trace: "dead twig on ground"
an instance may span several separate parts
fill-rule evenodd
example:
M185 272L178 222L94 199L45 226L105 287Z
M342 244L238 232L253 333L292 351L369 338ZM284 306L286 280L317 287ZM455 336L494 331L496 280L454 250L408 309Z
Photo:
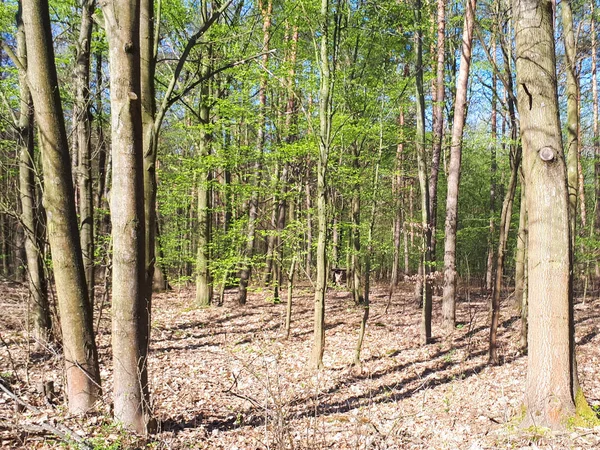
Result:
M26 431L34 431L34 427L38 431L41 429L54 435L69 444L74 444L79 448L83 450L93 450L93 447L71 429L61 424L52 425L46 422L43 422L34 426L30 426L27 424L19 424L17 425ZM5 385L3 381L0 380L0 389L10 398L16 402L16 403L37 414L43 414L40 410L34 406L24 401L11 391L9 387Z

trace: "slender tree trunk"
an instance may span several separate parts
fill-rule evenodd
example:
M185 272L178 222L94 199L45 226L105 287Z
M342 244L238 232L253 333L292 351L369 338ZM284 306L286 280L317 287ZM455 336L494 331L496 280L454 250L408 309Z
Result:
M211 222L210 207L210 200L209 177L208 168L202 167L198 182L198 203L197 220L198 231L197 235L198 243L196 265L196 302L198 306L206 307L211 304L213 292L209 267L209 262L210 226ZM208 86L206 81L201 89L202 95L201 97L200 116L202 122L198 146L200 160L206 160L210 153L211 138L210 133L206 130L210 122L208 100Z
M521 252L522 267L521 271L522 273L520 285L520 297L515 292L516 301L519 302L519 307L521 315L521 329L520 346L523 351L527 351L528 341L527 337L528 329L528 292L527 294L528 284L527 251L528 247L528 233L527 214L525 193L526 187L522 179L521 206L519 233L518 242L522 248ZM519 260L516 262L519 264Z
M495 220L496 209L497 171L496 151L497 143L497 113L496 90L496 74L492 75L492 101L490 159L490 195L489 228L490 232L488 240L488 251L486 267L486 289L488 292L492 290L493 281L494 259L495 254L494 250ZM493 36L492 51L493 62L495 67L496 62L495 58L496 52L495 36Z
M313 255L312 246L313 248L313 225L312 202L312 197L310 185L310 167L307 167L307 175L305 183L306 209L306 225L307 229L306 238L306 272L309 278L311 278L313 261L312 257Z
M445 98L444 68L445 62L445 14L446 0L437 0L437 62L435 88L435 99L433 107L433 145L430 180L429 178L429 186L430 211L429 213L431 233L431 246L432 260L435 261L436 249L437 207L437 188L442 144L444 139L444 131L443 110Z
M143 167L144 163L140 70L140 3L134 1L123 3L113 0L101 0L108 40L111 83L112 137L113 170L111 204L113 259L112 330L114 384L113 388L115 420L128 429L141 433L146 433L149 413L149 402L147 368L147 347L149 328L149 315L146 290L152 290L146 276L145 241L144 182Z
M495 273L493 277L492 304L492 313L489 342L489 364L498 364L499 360L497 352L497 330L499 322L500 304L504 267L504 262L512 212L514 198L518 181L519 168L521 157L521 150L516 140L512 140L511 147L511 176L506 194L503 202L499 227L499 235L498 246L496 256ZM516 137L516 131L511 134Z
M566 89L567 101L567 140L566 144L567 152L567 168L569 199L569 214L570 220L572 245L573 245L576 233L578 188L579 132L578 101L578 80L576 72L576 45L573 27L573 18L570 0L565 0L561 2L562 14L562 23L564 35L565 55L565 62L567 77Z
M383 148L383 121L380 119L379 142L379 147L377 159L373 176L372 186L373 200L369 222L369 226L367 234L367 251L364 258L365 264L364 263L365 275L364 290L362 308L363 306L363 316L360 324L359 335L355 352L354 365L360 365L360 357L370 310L370 286L371 256L373 253L373 232L375 223L376 213L378 210L378 200L379 194L378 190L379 186L379 170Z
M54 58L50 20L47 0L23 0L23 18L28 59L36 63L28 65L28 76L39 130L45 179L44 202L48 218L48 235L50 243L61 322L69 410L73 413L83 413L93 408L100 394L100 380L96 347L93 334L92 314L86 286L75 208L75 201L68 144Z
M516 263L515 272L515 284L514 301L516 306L520 310L523 303L523 298L525 286L525 275L526 239L527 231L526 214L525 191L525 187L523 178L521 174L521 191L519 223L519 227L517 235Z
M323 368L322 360L325 342L325 315L326 273L327 197L327 170L331 138L331 91L332 77L331 73L328 47L329 43L329 0L321 0L320 17L321 24L320 55L319 67L320 71L319 122L319 154L317 168L317 190L316 194L317 200L318 238L316 258L317 262L317 267L314 302L314 331L313 342L309 364L312 368Z
M444 284L442 310L443 321L442 325L446 333L453 331L455 326L456 292L457 284L456 257L456 245L458 202L462 149L462 142L463 130L466 117L467 96L469 72L471 61L472 42L476 5L476 0L467 0L463 34L460 67L458 75L452 131L452 141L451 145L446 208L444 268Z
M260 182L262 167L262 160L265 141L265 118L267 102L266 94L267 88L267 77L264 73L260 81L259 99L259 122L257 126L257 139L256 143L257 151L257 158L254 167L254 172L253 176L255 185L251 196L246 240L245 255L242 268L240 272L240 276L238 298L238 302L241 306L246 303L247 292L247 288L252 269L251 262L254 250L256 222L258 217L258 208L259 194L258 189ZM263 1L259 0L259 5L263 18L263 51L267 52L269 48L272 8L272 0L267 0L266 8L263 8ZM268 66L268 54L264 53L262 62L265 68Z
M592 42L591 57L592 87L593 101L593 134L594 138L593 142L594 150L594 185L595 189L594 226L595 235L600 237L600 138L599 115L598 110L599 106L597 80L597 44L595 10L595 0L590 1L591 9L591 44ZM600 264L596 263L596 277L600 276Z
M422 314L420 338L422 346L431 343L432 296L431 281L429 275L431 271L431 239L430 204L425 147L425 101L423 84L422 31L419 27L421 23L421 0L416 0L415 21L417 28L415 36L416 66L416 126L415 143L417 158L419 185L421 196L421 252L420 270L422 277Z
M80 230L80 238L88 292L88 296L92 305L94 304L94 286L95 282L94 273L94 202L92 182L91 114L90 109L90 52L93 23L92 17L95 7L95 0L83 0L81 4L81 22L77 47L75 70L75 99L73 107L73 116L78 152L78 164L77 171Z
M356 142L352 145L353 153L353 159L354 179L357 180L354 184L352 193L351 208L352 229L351 232L352 245L351 272L353 279L352 288L352 292L355 305L359 305L363 303L362 280L363 277L361 263L362 253L361 255L360 216L361 203L360 198L360 184L361 179L360 172L360 145Z
M41 231L38 214L42 214L37 204L37 197L35 184L34 143L34 114L31 94L27 80L27 73L23 70L19 70L20 114L18 124L19 172L19 194L21 206L21 219L24 230L27 275L27 279L30 295L33 320L33 335L38 349L43 350L50 339L52 328L45 273L43 264ZM17 55L23 68L27 68L27 58L25 34L22 18L21 3L19 7L17 18Z
M400 107L398 122L400 130L399 141L396 150L396 156L394 166L394 174L392 180L392 191L394 198L394 206L395 214L393 228L393 254L392 271L388 295L388 302L386 308L387 310L391 302L391 299L399 280L400 254L402 227L402 207L403 209L402 200L403 195L402 188L402 166L404 155L403 133L404 123L404 115L402 107Z
M213 290L209 265L210 254L209 249L211 238L210 234L211 224L210 180L209 169L206 163L208 157L211 153L212 137L210 130L211 123L210 112L210 89L210 80L206 80L200 87L200 105L199 109L200 131L198 146L198 155L201 161L201 169L199 174L198 187L197 236L198 242L196 264L196 305L206 307L212 302ZM209 43L203 59L202 76L207 77L212 61L212 47ZM206 6L206 2L203 2L203 20L207 21L208 13Z
M563 151L558 111L556 68L552 6L550 0L515 0L514 7L515 21L518 98L524 159L524 171L529 229L528 262L528 368L525 399L526 414L525 423L538 427L563 428L567 419L575 413L575 398L578 403L578 409L588 405L578 387L574 350L571 262L571 245L569 219L569 195L567 191L567 173Z

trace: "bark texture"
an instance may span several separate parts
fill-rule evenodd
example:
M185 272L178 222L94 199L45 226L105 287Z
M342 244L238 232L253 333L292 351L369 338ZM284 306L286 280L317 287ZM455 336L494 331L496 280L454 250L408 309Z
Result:
M148 339L149 323L149 313L146 301L146 291L151 287L146 283L144 190L140 72L140 4L136 1L122 3L115 0L101 0L108 38L111 85L111 97L112 159L113 165L111 207L113 250L112 342L113 346L113 382L114 418L126 428L141 433L146 433L148 420L147 351L145 347Z
M476 0L467 0L463 32L462 47L459 72L456 84L456 90L454 114L452 129L450 160L448 172L448 184L446 208L444 265L444 281L442 311L443 320L442 325L446 333L451 332L455 326L455 310L457 281L456 258L456 243L459 187L462 152L462 138L464 125L466 117L468 81L471 61L472 43L476 4Z
M19 7L17 15L17 56L24 70L19 69L20 113L17 126L18 130L19 165L19 195L21 206L21 219L24 230L24 243L26 259L27 276L33 321L33 335L38 349L44 349L51 336L51 319L47 293L47 286L44 270L40 221L42 212L37 200L34 157L34 110L26 74L27 60L25 33L22 18L22 11Z
M95 0L84 0L81 4L81 22L79 36L77 43L77 49L75 69L75 101L73 107L73 114L75 137L77 142L78 160L77 174L80 232L80 239L89 297L92 307L94 302L94 214L92 179L91 113L90 108L90 50L93 24L92 17L95 7Z
M28 58L36 64L29 64L28 75L39 133L45 179L44 204L47 213L48 233L51 248L62 333L69 410L73 413L83 413L92 409L100 394L100 380L96 347L93 334L92 315L85 278L75 208L75 201L68 144L54 58L50 20L47 0L23 0L22 6Z
M513 8L515 14L518 99L520 117L524 172L529 229L528 256L528 366L525 401L526 411L525 424L555 428L563 427L567 418L575 413L576 378L572 321L571 286L571 249L566 165L563 151L558 111L556 68L552 2L548 0L515 0Z
M331 137L331 73L328 48L329 34L329 0L321 0L320 16L321 26L320 57L319 65L321 74L320 85L319 114L319 153L317 169L317 202L318 236L316 257L317 267L314 302L314 325L313 342L309 365L314 368L323 368L322 360L325 342L325 296L327 288L326 283L326 253L327 219L326 209L327 201L326 191L327 185L326 179Z

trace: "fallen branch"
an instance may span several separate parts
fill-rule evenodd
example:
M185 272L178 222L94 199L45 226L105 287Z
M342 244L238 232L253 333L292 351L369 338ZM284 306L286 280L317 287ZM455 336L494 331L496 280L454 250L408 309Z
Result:
M93 450L93 447L71 429L62 424L52 425L44 421L35 427L31 427L27 425L17 424L27 431L28 427L31 431L34 428L38 428L50 433L58 437L62 440L69 444L75 443L77 447L83 450ZM13 393L8 386L5 385L3 381L0 380L0 389L10 398L20 405L37 414L43 414L40 410L34 406L26 402Z

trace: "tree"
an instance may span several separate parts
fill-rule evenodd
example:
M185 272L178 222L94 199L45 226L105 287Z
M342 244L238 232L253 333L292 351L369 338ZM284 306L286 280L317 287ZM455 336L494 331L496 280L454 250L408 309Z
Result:
M95 0L83 0L81 6L81 22L79 35L76 45L75 86L75 99L73 107L73 128L75 132L75 138L73 142L74 151L78 151L78 160L77 175L79 208L80 226L80 238L88 292L88 296L93 306L94 300L94 226L92 176L92 157L90 107L90 52L93 23L92 17L95 7Z
M22 0L28 59L36 63L27 65L28 75L39 133L42 152L43 171L45 176L44 199L48 223L48 236L51 248L63 340L69 410L73 413L83 413L93 408L100 393L100 380L97 353L93 332L91 305L89 301L76 218L74 193L67 137L56 70L50 20L47 0Z
M27 278L31 299L33 319L33 333L38 348L44 348L51 337L51 322L50 309L47 293L47 286L43 262L40 215L44 213L39 208L35 177L34 113L31 94L27 80L27 58L26 43L21 4L19 4L19 9L17 13L17 58L20 66L19 71L20 111L17 125L18 135L19 159L19 194L21 205L21 220L24 228L27 271Z
M415 7L415 28L416 76L416 124L415 143L417 159L419 184L421 196L421 225L422 231L420 255L421 255L419 272L422 276L421 287L417 290L422 292L422 320L420 337L422 345L430 344L431 337L432 295L430 276L432 256L431 251L431 238L432 234L430 215L429 181L425 153L425 102L423 82L423 65L422 48L423 34L421 28L421 1L417 0Z
M142 129L140 67L140 4L136 1L123 3L116 0L101 0L108 40L111 87L112 160L113 164L111 214L113 249L113 281L112 310L113 382L114 412L115 419L127 428L145 434L148 422L149 400L147 370L147 346L149 329L149 312L146 300L146 290L151 288L146 281L145 258L145 228Z
M319 119L319 133L318 137L319 151L317 163L317 189L316 193L317 201L318 238L316 257L317 261L317 267L314 302L314 329L313 342L309 365L315 368L322 368L323 364L322 360L325 341L325 296L327 288L326 283L326 247L327 225L327 171L331 140L331 89L332 80L329 50L329 0L321 0L320 13L320 55L319 62L320 76Z
M466 118L466 114L468 83L472 51L471 47L475 17L476 0L466 0L466 10L464 24L459 74L456 83L456 92L450 154L450 160L448 172L448 186L446 206L444 266L444 284L442 310L443 321L442 325L447 334L455 327L455 312L457 279L456 260L456 241L460 172L462 153L462 141L464 125Z
M579 134L579 124L578 93L579 89L576 71L576 49L575 34L573 28L573 16L570 0L565 0L561 2L562 15L562 22L564 34L565 58L567 78L566 88L567 102L567 170L569 197L569 211L571 227L571 237L574 241L575 236L577 217L578 190Z
M527 263L528 271L528 367L525 400L526 412L525 423L560 429L577 410L587 405L579 387L575 365L571 279L572 266L566 167L559 122L552 0L514 0L516 43L517 83L523 153L523 162L529 230Z

